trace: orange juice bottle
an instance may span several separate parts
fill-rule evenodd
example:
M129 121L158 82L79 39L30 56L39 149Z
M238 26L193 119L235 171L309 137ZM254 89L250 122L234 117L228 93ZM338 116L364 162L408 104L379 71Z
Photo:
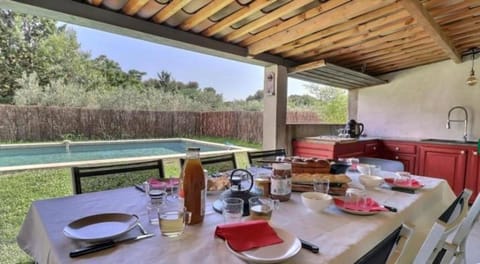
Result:
M206 190L204 173L199 156L200 148L188 148L187 151L186 161L182 170L181 181L181 189L178 194L183 197L185 209L191 213L191 219L190 224L195 224L200 223L203 221L205 210L205 202Z

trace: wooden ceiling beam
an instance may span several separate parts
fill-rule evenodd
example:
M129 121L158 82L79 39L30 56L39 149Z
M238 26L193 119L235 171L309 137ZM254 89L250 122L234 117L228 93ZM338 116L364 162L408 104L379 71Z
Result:
M233 42L243 37L249 33L249 32L262 27L271 22L281 17L282 16L287 14L310 3L315 0L295 0L297 1L292 1L278 8L256 20L253 21L247 24L227 35L224 40L228 42Z
M325 60L317 60L319 61L315 61L300 65L288 68L288 73L293 73L306 71L314 69L321 67L323 67L326 65Z
M388 16L388 20L381 19L373 21L344 32L330 36L295 49L280 54L285 57L290 57L300 55L301 60L303 56L308 56L314 53L318 54L326 51L353 44L353 42L364 41L376 35L382 35L384 30L391 30L396 31L405 27L414 22L413 19L409 16L407 12L401 12Z
M278 0L257 0L242 8L238 11L231 14L215 24L206 29L201 34L208 37L214 35L226 28L239 21L249 16L267 6L277 1Z
M403 0L400 2L404 7L412 16L416 20L419 25L423 27L426 32L431 36L444 51L448 56L452 60L457 63L461 63L461 56L454 46L451 40L447 36L441 29L439 25L433 19L425 8L416 0Z
M427 58L419 60L408 62L401 64L389 65L377 68L372 71L372 74L376 73L377 74L383 74L399 70L403 70L420 66L436 62L445 60L445 58L431 57L433 58Z
M187 31L191 30L191 29L210 17L212 15L216 13L225 7L233 2L235 0L213 0L203 7L193 15L188 18L182 22L179 26L182 30Z
M416 38L418 34L424 33L424 30L419 27L413 26L406 30L394 33L390 35L382 37L383 36L378 36L378 37L356 45L335 50L325 53L324 53L309 59L313 60L320 59L327 59L331 57L335 57L340 55L362 50L368 48L378 47L382 45L389 44L387 43L393 41L401 39L406 42Z
M362 24L374 20L381 18L381 17L400 12L402 8L399 4L396 3L365 14L350 20L348 22L337 25L304 37L300 39L286 44L280 47L271 50L271 53L276 54L299 48L312 42L317 41L326 37L336 34L340 34L345 31L357 28L359 24Z
M295 16L280 24L272 27L247 38L239 43L241 44L239 45L246 46L250 45L258 41L274 34L282 31L311 18L326 12L339 6L351 0L332 0L325 3L322 3L316 7L309 10L305 12Z
M170 3L153 16L153 21L157 23L162 23L164 22L176 13L185 6L193 0L172 0Z
M347 22L350 19L360 15L388 5L394 2L393 0L370 0L368 1L353 1L339 7L314 18L307 20L292 27L288 30L277 33L253 44L248 47L249 54L253 56L261 53L270 50L301 38L305 36L338 24Z
M473 9L466 9L465 11L461 12L455 12L448 15L437 20L437 23L442 26L445 25L458 21L460 21L473 17L478 17L480 14L480 6Z
M128 0L128 2L123 6L122 11L126 14L132 16L136 14L149 0Z

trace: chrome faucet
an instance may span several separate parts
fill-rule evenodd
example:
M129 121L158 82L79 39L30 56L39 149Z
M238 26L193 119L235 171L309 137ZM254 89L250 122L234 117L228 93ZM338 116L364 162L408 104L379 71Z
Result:
M462 106L454 106L449 110L448 115L447 121L446 128L449 129L451 128L450 123L453 122L463 122L464 124L464 136L463 136L465 143L467 140L467 136L468 118L468 114L466 108ZM451 114L453 110L454 110L457 109L463 110L463 111L465 115L465 119L450 119Z

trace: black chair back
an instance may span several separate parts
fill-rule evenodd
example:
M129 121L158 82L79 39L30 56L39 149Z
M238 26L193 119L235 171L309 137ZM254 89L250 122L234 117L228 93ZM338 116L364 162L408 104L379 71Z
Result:
M392 250L396 244L400 236L400 231L401 233L402 225L396 229L383 240L372 249L354 263L357 264L379 264L386 263Z
M226 171L236 169L238 168L234 153L227 153L229 154L224 154L220 155L203 157L200 158L202 165L203 168L207 170L210 174L217 172ZM183 157L180 161L181 167L183 168L185 161Z
M155 160L146 162L130 163L84 167L72 167L72 174L74 193L79 194L87 192L91 192L126 187L141 183L150 178L164 178L163 160Z
M267 159L273 160L277 157L283 156L284 157L286 156L286 152L285 149L275 149L271 150L253 151L247 152L247 154L250 165L255 166L264 164L264 163L258 161L265 160L269 160Z

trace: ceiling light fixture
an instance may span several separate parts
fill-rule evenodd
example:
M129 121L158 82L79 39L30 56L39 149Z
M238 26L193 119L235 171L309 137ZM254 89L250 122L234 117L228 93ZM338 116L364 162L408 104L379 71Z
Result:
M470 86L474 86L477 82L477 79L475 75L474 66L475 55L475 51L473 48L472 53L472 66L471 70L470 75L467 79L466 83Z

